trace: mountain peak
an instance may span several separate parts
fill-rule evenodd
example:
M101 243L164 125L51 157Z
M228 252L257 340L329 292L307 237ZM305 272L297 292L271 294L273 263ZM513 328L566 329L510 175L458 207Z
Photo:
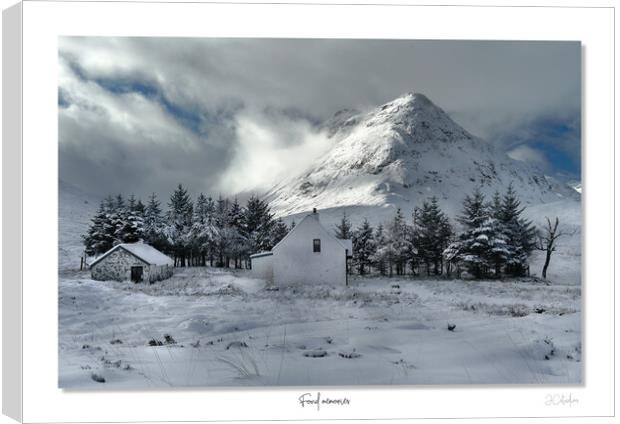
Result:
M407 92L382 106L382 107L389 106L405 106L422 108L425 107L436 107L432 101L425 95L421 93L417 92Z
M432 104L432 103L428 97L424 94L419 92L407 92L396 99L394 100L399 100L399 99L405 102L412 103Z
M419 112L428 111L437 114L446 114L443 110L434 104L428 97L421 93L409 92L379 107L377 111L392 114L401 114L405 113L409 115L415 114L415 112Z
M301 173L277 184L266 196L272 208L282 217L320 206L321 210L355 206L378 216L397 207L411 208L426 196L434 195L447 201L457 210L463 194L481 186L489 196L496 190L503 191L513 181L523 196L524 204L547 202L575 195L574 190L552 184L534 168L514 161L494 149L492 145L472 135L450 118L448 114L423 94L410 92L403 95L368 112L359 115L350 110L337 113L326 127L335 138L332 147Z
M379 107L367 115L367 126L388 125L398 129L403 134L408 134L413 141L421 142L426 140L441 141L447 139L454 141L460 139L472 140L472 136L465 130L453 121L447 113L422 93L409 92Z
M439 126L460 132L454 126L458 127L446 113L432 102L426 95L418 92L408 92L362 115L357 109L343 109L338 111L330 118L321 125L322 129L326 130L329 137L336 135L344 136L349 135L358 123L365 127L371 127L384 125L400 127L406 133L411 133L417 127L419 131L435 126Z

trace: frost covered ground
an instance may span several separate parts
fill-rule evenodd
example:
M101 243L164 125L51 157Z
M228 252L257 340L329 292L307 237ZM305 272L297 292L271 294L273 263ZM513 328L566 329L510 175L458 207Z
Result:
M174 278L151 285L92 281L87 273L62 273L59 288L59 386L69 388L116 388L194 386L454 384L547 384L578 384L581 380L581 284L544 283L537 280L484 281L353 278L349 288L328 286L292 287L270 291L262 280L251 279L245 270L233 272L207 268L177 269Z

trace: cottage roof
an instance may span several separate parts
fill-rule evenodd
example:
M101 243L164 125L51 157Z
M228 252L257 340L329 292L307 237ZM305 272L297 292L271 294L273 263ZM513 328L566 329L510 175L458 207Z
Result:
M257 258L268 256L272 256L274 252L270 251L262 251L264 252L260 252L250 255L250 259Z
M314 212L307 215L292 229L287 233L285 237L281 240L272 248L272 252L276 250L291 234L295 232L296 229L300 228L304 221L314 219L318 223L318 227L323 231L326 236L332 239L337 241L344 249L348 249L349 254L352 254L353 250L352 240L345 240L339 239L329 232L321 223L316 212Z
M139 242L137 243L125 243L117 245L99 257L91 263L91 267L102 260L116 250L122 249L135 256L139 259L150 265L173 265L173 260L169 257L148 244Z

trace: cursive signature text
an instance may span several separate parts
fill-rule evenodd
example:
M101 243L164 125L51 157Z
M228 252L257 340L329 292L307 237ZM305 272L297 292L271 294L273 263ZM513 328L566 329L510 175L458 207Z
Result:
M350 399L345 397L341 398L322 397L321 392L317 392L316 394L309 393L305 393L298 397L298 401L302 408L309 407L316 407L317 411L320 410L321 406L327 405L332 406L346 406L351 403Z
M578 403L579 401L575 396L574 398L572 392L567 395L563 393L557 393L553 394L547 394L545 397L545 406L567 406L571 407L574 404Z

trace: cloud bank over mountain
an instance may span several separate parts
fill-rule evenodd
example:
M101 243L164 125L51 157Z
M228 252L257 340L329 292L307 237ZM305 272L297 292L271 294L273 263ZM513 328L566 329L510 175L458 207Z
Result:
M192 192L203 191L212 195L267 189L286 176L300 172L331 146L327 137L320 131L320 124L345 107L366 111L410 91L425 93L463 127L523 161L539 161L550 173L580 174L580 134L581 74L579 42L525 42L219 39L64 37L59 42L59 106L60 178L92 193L126 192L167 194L179 181L189 186Z

